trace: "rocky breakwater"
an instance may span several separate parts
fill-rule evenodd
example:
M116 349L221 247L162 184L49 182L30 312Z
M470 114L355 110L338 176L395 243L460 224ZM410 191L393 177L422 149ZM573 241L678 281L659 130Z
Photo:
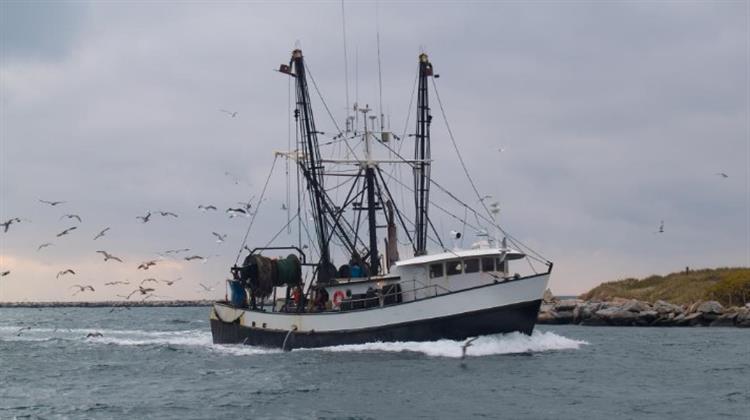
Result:
M568 299L558 300L547 295L541 306L537 324L573 324L603 326L709 326L750 327L750 306L725 308L717 301L697 302L691 305L676 305L660 300L652 303L631 299L615 299L603 302L574 299Z

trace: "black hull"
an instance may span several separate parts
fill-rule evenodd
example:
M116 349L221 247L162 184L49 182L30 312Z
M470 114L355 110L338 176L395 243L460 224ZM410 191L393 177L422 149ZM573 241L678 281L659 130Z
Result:
M482 335L513 332L520 332L530 335L537 320L541 300L527 302L499 307L485 310L374 328L328 332L293 332L245 327L236 322L232 323L211 319L213 342L217 344L239 344L290 349L320 347L381 341L385 342L404 341L432 341L442 339L462 340L470 337Z

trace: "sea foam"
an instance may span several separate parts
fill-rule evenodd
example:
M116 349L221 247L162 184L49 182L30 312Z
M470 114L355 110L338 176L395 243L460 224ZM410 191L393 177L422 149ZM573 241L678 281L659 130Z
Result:
M520 333L499 334L479 337L471 343L466 352L466 356L480 356L537 352L578 349L583 345L590 344L585 341L572 339L550 332L542 332L536 331L530 336ZM392 352L414 352L436 357L458 358L462 356L462 347L466 341L442 340L426 342L376 342L363 344L334 346L321 348L316 350L335 352L364 352L369 351Z

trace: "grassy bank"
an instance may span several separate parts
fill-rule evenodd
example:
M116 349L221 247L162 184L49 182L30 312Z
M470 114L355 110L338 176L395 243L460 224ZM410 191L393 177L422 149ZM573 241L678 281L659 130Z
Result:
M672 273L665 276L654 275L641 279L630 278L604 283L583 294L579 297L586 300L610 300L618 297L653 302L657 300L663 300L676 304L690 304L697 301L716 300L726 306L739 306L750 300L750 268L716 268L685 271Z

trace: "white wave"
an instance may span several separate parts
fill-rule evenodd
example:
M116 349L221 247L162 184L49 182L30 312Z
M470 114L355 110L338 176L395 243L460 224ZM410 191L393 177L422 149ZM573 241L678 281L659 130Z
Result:
M479 337L467 348L466 356L480 356L563 350L577 349L589 342L567 338L551 332L542 332L536 331L530 336L520 333L499 334ZM458 358L462 357L462 346L466 341L438 340L429 342L376 342L363 344L334 346L321 348L316 350L335 352L358 352L371 351L394 352L413 352L422 353L428 356Z

